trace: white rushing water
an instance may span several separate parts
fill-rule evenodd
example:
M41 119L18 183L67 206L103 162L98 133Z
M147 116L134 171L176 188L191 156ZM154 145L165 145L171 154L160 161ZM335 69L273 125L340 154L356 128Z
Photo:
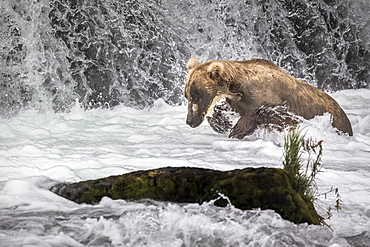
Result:
M330 125L328 115L307 122L307 135L323 141L323 172L318 175L319 190L324 193L332 187L338 187L342 202L342 210L334 213L327 222L334 231L325 226L297 225L283 219L272 211L251 210L243 211L230 206L223 208L214 207L212 202L201 205L151 201L129 202L104 198L98 205L80 205L57 196L48 190L54 182L73 182L121 174L133 171L170 166L186 166L228 170L250 167L281 167L283 133L258 133L243 140L234 140L213 132L206 122L196 129L192 129L185 124L186 106L171 107L158 99L152 109L140 110L119 106L112 110L100 109L85 111L77 107L70 113L40 113L33 111L22 112L13 118L0 120L0 246L298 246L369 246L370 237L370 89L338 91L332 95L344 108L353 125L354 137L338 136ZM335 205L335 195L318 197L317 210L325 216L327 207Z

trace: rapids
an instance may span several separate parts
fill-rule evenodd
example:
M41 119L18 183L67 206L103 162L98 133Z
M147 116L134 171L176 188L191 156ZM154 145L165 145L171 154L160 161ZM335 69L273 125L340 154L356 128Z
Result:
M338 91L332 95L344 108L353 124L354 137L338 136L330 125L329 116L318 117L306 123L307 135L323 142L323 170L318 176L319 192L326 192L332 187L338 188L343 203L340 212L332 211L333 215L327 222L334 231L325 226L296 225L283 219L275 212L255 210L243 211L235 208L231 205L225 208L216 208L211 202L200 205L150 201L132 202L105 198L97 205L79 205L59 197L48 190L55 182L73 182L104 177L142 169L149 169L167 166L188 166L227 170L248 167L282 167L283 133L268 133L260 131L243 140L234 140L213 132L206 122L194 130L185 124L186 106L170 106L160 99L154 102L153 108L140 110L118 105L114 110L103 109L83 110L79 104L69 113L38 113L33 110L25 111L9 119L0 119L0 163L1 167L0 186L0 246L222 246L366 246L370 239L370 194L369 189L370 161L370 89ZM315 205L322 216L326 216L327 208L335 205L335 194L329 194L327 198L321 195Z
M180 1L164 0L126 1L106 0L0 0L0 246L271 246L367 246L370 242L370 89L370 21L368 0L231 0L190 0ZM48 189L57 182L73 182L165 166L188 166L227 170L248 167L281 167L283 133L267 133L262 130L243 140L232 140L211 130L206 122L194 130L185 124L186 109L183 90L186 73L185 64L190 56L194 56L203 62L216 59L242 60L257 57L270 59L294 76L329 92L340 104L348 115L353 126L354 137L339 136L331 126L329 116L325 115L305 122L307 136L323 141L323 170L318 176L319 191L323 193L333 187L339 189L343 207L327 221L332 230L325 226L296 225L283 219L272 211L251 210L243 211L230 206L223 208L215 207L212 201L204 204L179 204L146 200L137 202L103 198L98 205L79 205L51 193ZM316 203L318 211L325 217L328 207L333 207L336 198L330 193L327 198L320 196Z

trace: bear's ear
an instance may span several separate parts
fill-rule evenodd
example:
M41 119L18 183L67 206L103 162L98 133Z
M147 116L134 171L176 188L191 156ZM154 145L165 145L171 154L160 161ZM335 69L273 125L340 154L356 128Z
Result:
M225 69L223 63L219 62L213 62L208 66L207 71L207 72L210 78L214 80L218 80L221 79Z
M191 68L192 69L201 63L198 61L199 60L193 57L191 57L188 61L187 65L186 67L188 72Z

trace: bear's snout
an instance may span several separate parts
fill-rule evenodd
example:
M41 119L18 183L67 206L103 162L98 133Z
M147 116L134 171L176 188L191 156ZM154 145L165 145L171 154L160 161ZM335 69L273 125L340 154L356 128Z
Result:
M202 109L199 108L199 104L188 102L188 112L186 122L186 124L193 128L195 128L199 126L203 121L204 120L205 114Z
M188 116L186 120L186 124L193 128L195 128L199 126L203 121L204 119L204 115L200 115L202 116L196 117Z
M186 122L186 124L193 128L195 127L193 123L190 119L187 119Z

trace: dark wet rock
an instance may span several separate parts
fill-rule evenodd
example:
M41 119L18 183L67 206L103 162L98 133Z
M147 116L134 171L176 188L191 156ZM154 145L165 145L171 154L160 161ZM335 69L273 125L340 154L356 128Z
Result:
M319 217L312 203L304 200L302 196L297 192L295 179L286 170L271 168L247 168L239 170L225 171L220 171L208 169L182 167L178 168L172 167L142 171L138 171L122 175L70 184L64 183L56 185L50 189L55 193L78 203L97 203L104 197L109 197L113 199L137 200L146 198L163 201L170 201L180 203L201 203L216 199L220 192L229 199L232 205L243 210L257 208L274 210L285 219L298 223L320 224ZM218 206L224 206L228 204L227 200L218 200L214 203Z

